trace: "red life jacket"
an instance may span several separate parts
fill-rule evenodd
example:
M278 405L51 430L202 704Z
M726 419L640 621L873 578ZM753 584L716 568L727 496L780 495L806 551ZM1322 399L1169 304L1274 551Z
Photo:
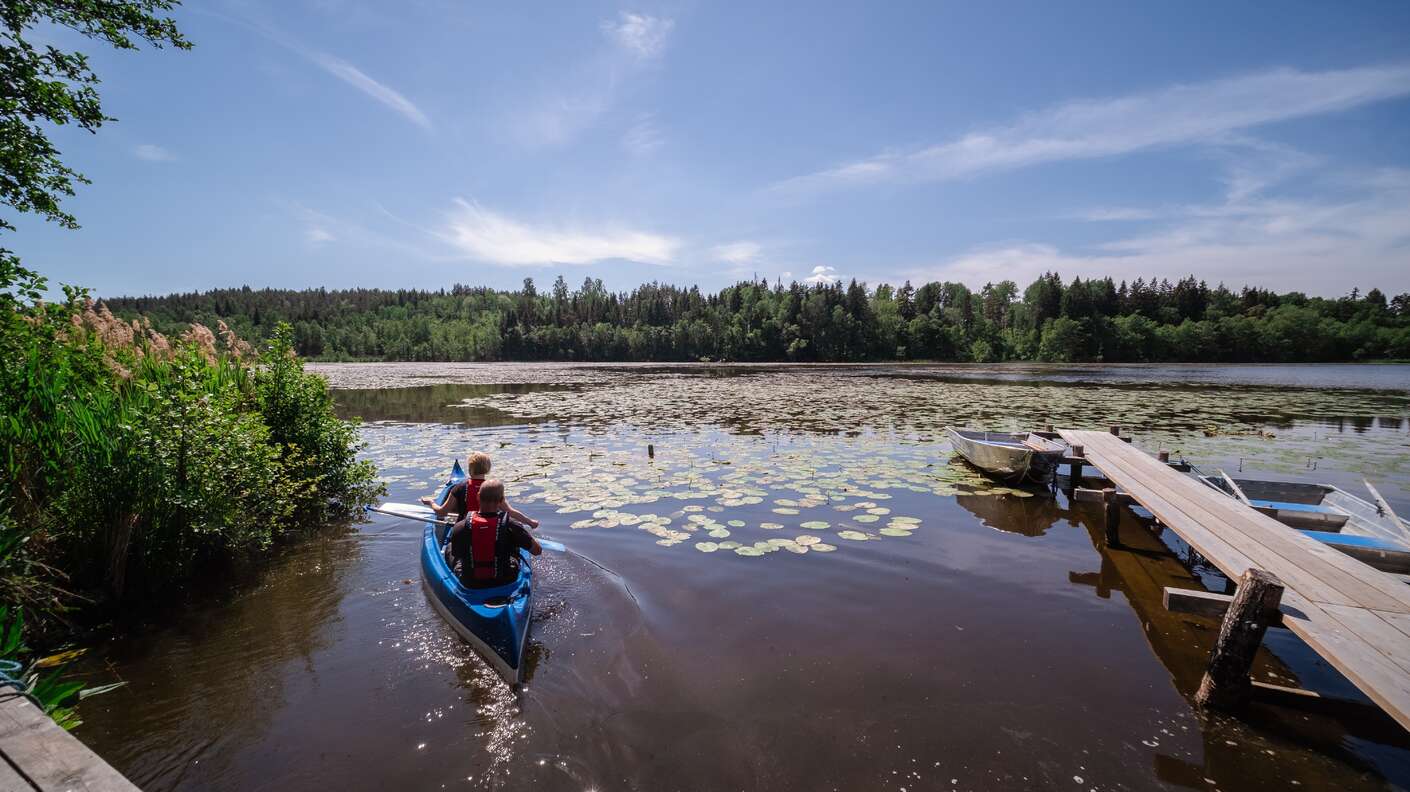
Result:
M475 513L470 518L469 526L471 533L471 552L472 578L476 580L489 580L497 577L497 547L500 519L498 514L487 515Z
M484 481L483 479L468 479L466 482L465 496L460 517L462 519L479 511L479 493Z

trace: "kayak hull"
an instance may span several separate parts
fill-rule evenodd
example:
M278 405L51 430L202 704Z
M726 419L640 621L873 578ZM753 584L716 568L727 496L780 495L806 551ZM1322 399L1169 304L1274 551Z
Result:
M526 648L533 610L532 568L529 553L521 551L520 573L517 579L505 585L489 588L469 588L464 586L447 563L442 551L446 525L432 523L425 526L421 551L422 582L428 598L439 615L496 670L508 684L517 685L524 681ZM458 464L436 500L442 502L450 487L464 478Z

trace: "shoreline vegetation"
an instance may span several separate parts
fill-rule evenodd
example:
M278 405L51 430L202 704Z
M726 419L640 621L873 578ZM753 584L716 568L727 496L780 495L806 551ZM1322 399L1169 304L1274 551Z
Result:
M282 322L292 326L294 351L307 359L321 361L839 362L916 361L948 362L1285 363L1401 360L1410 358L1410 292L1389 298L1377 289L1330 299L1245 286L1237 291L1187 277L1174 283L1167 280L1064 279L1049 272L1021 291L1012 280L973 289L950 282L868 288L866 283L790 284L744 281L714 293L652 282L618 294L590 276L574 291L560 275L546 294L528 277L516 291L457 285L448 290L316 289L299 290L234 288L165 296L104 298L100 304L122 319L149 321L158 332L177 336L194 324L213 326L223 322L244 338L267 339Z
M258 351L221 323L215 331L196 323L174 337L159 333L148 322L119 320L80 289L66 287L64 302L43 303L44 279L29 271L0 268L0 444L6 450L0 470L0 658L11 661L8 673L67 729L79 722L72 708L84 683L60 680L73 651L44 658L24 647L27 642L55 651L81 625L113 612L154 604L185 584L269 553L281 545L353 517L383 492L372 463L356 457L363 446L356 423L337 418L326 379L305 371L287 325L274 327Z

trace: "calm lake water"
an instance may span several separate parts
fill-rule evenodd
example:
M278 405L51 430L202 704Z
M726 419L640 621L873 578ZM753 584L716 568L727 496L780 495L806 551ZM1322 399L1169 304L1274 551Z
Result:
M540 557L529 683L513 694L432 610L419 587L419 526L380 517L326 540L297 546L220 593L203 592L94 649L83 671L95 680L126 679L126 688L84 703L80 737L145 789L877 790L1026 789L1380 789L1410 786L1410 735L1370 706L1353 704L1314 711L1255 705L1242 720L1202 716L1189 705L1219 625L1161 608L1162 586L1221 586L1217 572L1181 565L1179 539L1139 528L1141 514L1126 514L1122 550L1102 548L1099 507L989 483L952 458L942 427L1123 426L1140 447L1246 475L1334 483L1359 493L1368 475L1402 514L1410 512L1410 366L1155 367L370 365L326 365L343 413L365 419L363 434L396 502L429 493L456 457L488 450L516 505L572 551ZM1273 630L1255 668L1258 678L1357 699L1360 694L1291 635Z

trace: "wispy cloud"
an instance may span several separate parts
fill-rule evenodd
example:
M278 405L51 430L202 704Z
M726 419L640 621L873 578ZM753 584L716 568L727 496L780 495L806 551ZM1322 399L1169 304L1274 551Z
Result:
M674 20L624 12L616 19L600 23L608 46L598 48L560 80L556 90L533 98L527 106L511 111L503 122L508 132L506 138L519 145L536 146L558 146L570 142L599 123L618 102L624 85L662 55ZM623 145L634 154L648 154L660 145L660 135L650 115L641 117L623 139Z
M312 48L268 21L262 21L243 14L229 15L206 8L199 12L246 28L304 58L324 71L358 90L424 129L432 129L432 124L428 116L408 98L393 88L373 78L352 63L325 52Z
M322 226L312 226L305 229L305 240L312 245L319 245L331 242L337 240L334 234Z
M1030 114L1009 125L971 133L914 151L889 151L775 184L770 190L790 195L871 183L938 181L1055 161L1113 156L1156 147L1214 141L1239 131L1271 123L1344 110L1364 104L1410 94L1410 64L1395 65L1317 72L1282 69L1193 84L1177 85L1152 92L1116 98L1075 101Z
M1024 284L1046 271L1057 271L1068 277L1111 276L1115 278L1173 277L1189 274L1214 282L1262 284L1282 290L1297 289L1319 294L1342 294L1354 286L1376 286L1393 292L1410 290L1410 270L1404 266L1410 245L1410 170L1385 170L1348 181L1353 193L1337 199L1237 199L1218 204L1191 206L1175 210L1164 226L1150 232L1118 238L1083 249L1065 249L1047 243L1009 242L973 250L936 266L911 273L916 278L957 280L973 285L1008 278Z
M762 251L761 246L755 242L745 240L717 246L710 251L715 259L737 265L750 263L758 260Z
M300 49L300 53L331 75L341 80L393 110L415 124L429 130L432 126L430 119L413 103L402 94L369 76L351 63L322 52Z
M175 155L167 149L158 145L152 144L142 144L135 147L133 151L134 156L140 159L153 162L163 162L172 161L176 159Z
M645 157L655 153L664 143L663 135L652 114L642 114L634 122L624 135L622 139L622 145L625 150L637 157Z
M622 12L616 21L606 21L602 23L602 30L620 46L640 58L651 58L659 55L665 46L667 38L674 26L674 20L637 13Z
M666 264L671 262L680 246L679 240L669 236L633 230L586 230L532 225L483 208L469 201L458 198L456 210L450 215L440 233L441 237L466 257L504 266L526 266L548 264L584 264L615 259L654 264Z

